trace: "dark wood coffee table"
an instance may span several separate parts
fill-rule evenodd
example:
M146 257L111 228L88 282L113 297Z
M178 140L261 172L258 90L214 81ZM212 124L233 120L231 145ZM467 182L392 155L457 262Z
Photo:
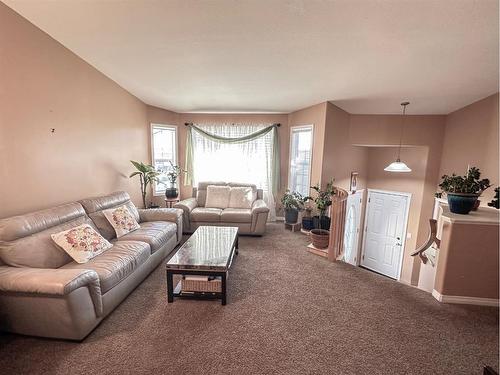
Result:
M226 304L227 296L227 274L232 263L234 255L238 253L238 227L200 226L193 234L176 252L168 262L166 266L168 303L174 302L174 296L179 298L202 299L221 299L222 306ZM173 283L173 274L190 275L213 276L221 278L221 292L195 292L183 293L181 289L181 283L179 282L174 290Z

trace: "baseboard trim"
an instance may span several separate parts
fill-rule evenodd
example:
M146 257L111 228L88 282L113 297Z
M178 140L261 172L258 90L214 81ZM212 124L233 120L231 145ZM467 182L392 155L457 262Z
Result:
M463 304L500 307L499 299L486 298L480 297L456 296L447 295L443 295L435 290L433 290L432 295L435 299L442 303Z

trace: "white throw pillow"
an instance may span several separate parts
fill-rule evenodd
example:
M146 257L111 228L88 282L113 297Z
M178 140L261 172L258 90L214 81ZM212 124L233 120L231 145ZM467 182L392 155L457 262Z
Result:
M51 235L52 240L59 246L78 263L85 263L113 246L110 243L88 224L84 224L73 228Z
M118 238L136 229L140 228L140 226L135 219L126 206L124 205L118 207L101 211L115 230L117 237Z
M252 207L252 205L256 198L256 191L251 187L232 187L230 193L229 208L237 208L248 209Z
M230 189L232 189L228 186L224 186L210 185L207 187L207 191L205 207L210 208L217 208L224 209L229 207Z

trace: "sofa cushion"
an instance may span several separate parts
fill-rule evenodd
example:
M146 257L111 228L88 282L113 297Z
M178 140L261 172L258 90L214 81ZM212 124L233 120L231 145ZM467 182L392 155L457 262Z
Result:
M130 232L140 228L140 226L137 221L134 217L130 212L126 205L121 205L121 206L109 209L104 210L102 211L107 220L111 224L115 231L117 238L119 238Z
M218 208L197 207L192 210L190 215L190 219L191 221L200 222L219 222L222 210Z
M102 211L108 209L120 206L125 205L129 211L134 217L137 222L139 222L139 215L137 209L130 199L128 193L121 191L104 196L89 198L81 200L80 202L85 211L92 220L102 236L109 240L110 240L116 237L116 233L113 227L109 222Z
M157 221L153 221L151 222L142 222L140 228L121 237L118 241L140 241L148 243L151 248L151 253L155 252L168 242L171 238L176 236L177 230L177 225L171 222Z
M222 211L221 216L221 222L230 223L252 223L252 209L232 208L227 208Z
M211 185L218 186L224 186L228 185L224 182L219 181L215 182L214 181L210 182L199 182L194 197L196 197L198 207L205 207L206 201L207 187Z
M85 269L94 270L98 274L102 293L105 293L114 287L131 274L140 266L148 260L151 252L150 247L147 243L136 241L115 241L112 248L83 264L72 262L60 268L65 269Z
M228 207L233 208L250 209L253 203L256 199L256 190L251 187L230 187L230 198Z
M227 186L220 186L212 185L207 187L207 191L205 207L210 208L218 208L223 209L229 207L230 191L231 187Z
M88 224L82 224L82 225L51 235L52 240L59 246L78 263L85 263L113 246Z
M82 206L78 203L71 203L43 210L0 220L0 257L3 263L11 266L20 267L47 268L58 268L72 261L71 257L52 241L51 235L86 223L93 226L92 222L86 214Z

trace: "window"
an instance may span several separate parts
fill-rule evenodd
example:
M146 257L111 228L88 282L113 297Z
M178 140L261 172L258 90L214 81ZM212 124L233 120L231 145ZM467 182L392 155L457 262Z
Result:
M291 127L290 152L290 165L289 182L288 186L291 191L295 191L307 196L309 195L310 186L312 155L313 127L311 124L306 126Z
M159 179L162 183L153 183L154 194L159 195L164 193L167 185L167 178L166 173L172 168L170 163L177 164L177 127L164 125L153 124L151 125L152 137L152 155L153 165L156 170L163 174L159 175Z
M193 185L195 186L201 181L219 181L249 183L255 184L259 188L263 189L263 198L269 206L271 211L269 216L272 220L274 213L274 198L272 192L272 174L273 146L274 136L272 131L254 140L238 143L226 143L210 140L193 130L192 134L193 154ZM205 124L198 126L207 132L228 138L236 138L251 134L269 125L265 124Z

